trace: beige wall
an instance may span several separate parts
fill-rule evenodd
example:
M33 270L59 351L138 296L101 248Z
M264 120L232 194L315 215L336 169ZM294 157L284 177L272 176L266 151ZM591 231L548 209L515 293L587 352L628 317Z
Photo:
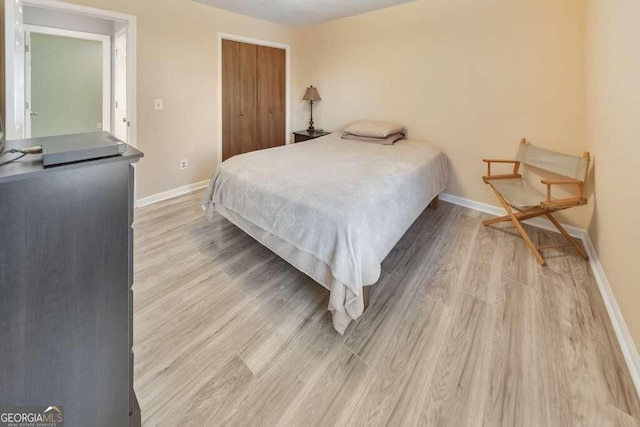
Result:
M594 155L594 166L593 171L596 195L589 201L593 211L589 219L589 232L596 246L607 276L637 347L640 348L640 231L637 218L640 207L640 180L637 173L640 161L640 56L638 52L640 37L640 3L636 0L587 0L587 22L586 135L587 145Z
M406 125L411 138L433 142L442 147L450 158L451 173L448 193L492 204L498 203L481 180L484 169L481 157L514 158L521 136L548 148L582 155L584 147L584 2L580 0L455 0L426 0L299 30L298 74L301 78L293 98L302 99L304 87L310 84L317 86L323 99L314 110L317 127L337 131L353 120L366 118L397 121ZM308 119L308 106L296 100L294 123L303 130ZM574 211L568 221L585 227L583 208Z
M367 118L395 120L406 124L412 138L428 140L442 146L451 158L450 193L496 205L495 200L479 178L484 171L480 158L486 156L513 158L520 137L525 136L539 144L573 153L582 153L584 136L584 3L580 0L553 1L461 0L427 0L302 29L292 29L208 7L188 0L161 2L150 0L71 0L79 4L132 14L138 17L138 141L147 158L139 165L139 198L207 179L217 164L216 138L217 132L217 31L292 44L292 129L305 129L308 121L308 104L300 100L307 85L317 84L323 99L316 107L317 126L336 131L354 119ZM568 221L584 227L584 212L578 210ZM153 99L164 98L164 111L153 110ZM181 158L188 158L191 166L184 172L177 167Z
M138 172L138 198L208 179L217 165L217 151L215 143L217 131L217 32L223 32L288 44L293 42L293 30L285 27L209 7L189 0L160 1L156 0L72 0L71 2L87 6L136 15L138 27L137 87L138 117L138 147L145 152L145 159L140 162ZM164 111L154 111L154 99L164 99ZM189 159L189 169L179 170L179 162L183 157Z

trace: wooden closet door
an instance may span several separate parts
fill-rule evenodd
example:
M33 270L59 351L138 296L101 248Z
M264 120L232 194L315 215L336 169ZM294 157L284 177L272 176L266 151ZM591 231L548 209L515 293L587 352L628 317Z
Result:
M240 106L241 126L240 130L241 154L259 149L258 123L257 116L258 112L257 91L257 72L258 68L257 59L257 46L245 43L241 43L240 58L240 71L241 81Z
M286 105L285 101L286 91L285 87L286 75L286 50L262 46L257 46L258 70L258 116L259 144L260 148L267 148L284 145L285 141L285 125Z
M285 120L286 108L285 97L286 93L285 86L286 75L285 62L286 50L226 40L223 40L222 51L222 108L223 160L238 154L285 144Z
M240 102L241 96L240 61L241 43L228 40L222 40L222 152L222 159L223 161L234 155L241 153L241 141L240 137L241 121L241 109Z
M223 160L238 154L249 152L259 149L257 88L257 46L250 44L226 40L223 40L222 65L222 108Z

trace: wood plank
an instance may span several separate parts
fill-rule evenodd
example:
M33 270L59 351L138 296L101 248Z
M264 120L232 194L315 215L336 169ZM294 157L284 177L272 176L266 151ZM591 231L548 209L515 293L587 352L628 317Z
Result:
M193 426L196 420L202 425L227 417L230 411L237 406L256 385L258 381L244 363L240 357L235 355L219 365L208 363L200 375L194 375L187 380L185 386L178 399L169 400L152 415L156 418L162 420L162 425L181 425L185 419L190 419Z
M489 387L484 416L484 425L568 425L571 421L570 403L562 398L562 394L567 390L565 377L559 374L558 369L563 363L561 352L557 351L552 340L548 340L541 325L546 319L540 315L537 292L525 285L507 280L504 287L504 300L496 306L497 323L489 382Z
M278 420L278 425L289 426L295 425L304 426L312 425L317 426L338 425L343 415L352 413L354 404L371 375L375 375L374 371L370 368L356 355L345 346L336 346L329 356L323 360L317 362L320 367L316 370L317 374L305 384L282 417Z
M438 358L432 381L426 395L419 425L477 425L482 418L486 401L488 397L490 367L496 318L490 306L476 297L462 292L452 314L451 326L445 339L444 347Z
M401 321L391 321L396 325L382 329L367 343L370 348L383 349L388 351L363 352L363 358L378 374L370 377L350 412L343 415L339 424L346 425L364 424L369 425L414 425L418 422L425 398L450 320L450 310L436 300L419 293L403 314Z
M501 279L503 267L503 260L502 253L504 246L501 235L488 227L481 227L478 232L474 243L471 250L473 255L470 258L462 284L462 288L469 293L489 303L494 303L497 296L498 289L502 283Z
M437 299L449 307L453 307L456 297L463 288L465 272L469 270L469 264L475 255L474 248L480 228L478 221L465 215L461 215L454 218L456 233L450 233L450 237L439 237L437 246L422 261L427 267L419 280L423 285L423 292L432 297Z
M332 352L342 345L339 335L335 334L330 320L330 316L326 311L326 304L317 309L300 330L296 340L292 340L282 352L276 364L271 367L258 384L248 395L224 423L232 423L236 425L276 425L293 403L307 383L315 378L317 367L325 368L324 360L330 360ZM328 303L328 298L324 300Z
M503 249L502 253L503 267L502 276L527 285L535 289L539 289L538 282L538 278L542 270L549 267L541 267L531 255L529 248L525 245L521 237L516 230L511 224L506 224L499 226L493 226L492 229L499 230L502 235L502 240ZM526 224L522 224L525 230L534 242L539 245L539 230ZM546 251L543 255L547 254Z

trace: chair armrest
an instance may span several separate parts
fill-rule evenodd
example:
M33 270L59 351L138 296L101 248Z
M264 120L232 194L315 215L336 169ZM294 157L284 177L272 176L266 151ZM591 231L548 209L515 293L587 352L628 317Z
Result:
M517 175L519 170L520 165L520 161L516 160L512 160L490 159L483 159L483 162L487 163L487 176L484 177L485 179L492 176L491 171L491 164L494 163L509 164L513 164L514 166L513 171L513 175Z
M558 209L563 209L577 206L586 205L587 203L586 199L579 197L570 198L553 200L542 201L541 206L545 208Z
M519 174L502 174L498 175L492 175L482 176L485 181L495 180L506 179L518 179L523 177Z
M541 180L541 183L547 186L547 196L546 203L553 203L551 196L551 191L552 185L578 185L578 193L575 198L580 201L583 200L584 188L584 182L576 179L566 178L568 179L561 179L549 180L545 179ZM574 200L574 198L564 199L570 201Z
M519 163L519 161L517 160L510 160L492 159L483 159L482 161L486 163L513 163L511 164Z

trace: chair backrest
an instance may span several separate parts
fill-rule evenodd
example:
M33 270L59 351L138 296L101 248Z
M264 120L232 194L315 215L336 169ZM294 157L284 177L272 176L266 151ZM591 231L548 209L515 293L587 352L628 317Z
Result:
M587 152L583 157L568 155L537 147L523 140L518 150L517 160L524 164L528 165L566 177L572 178L584 182L588 171L589 163L589 157Z

